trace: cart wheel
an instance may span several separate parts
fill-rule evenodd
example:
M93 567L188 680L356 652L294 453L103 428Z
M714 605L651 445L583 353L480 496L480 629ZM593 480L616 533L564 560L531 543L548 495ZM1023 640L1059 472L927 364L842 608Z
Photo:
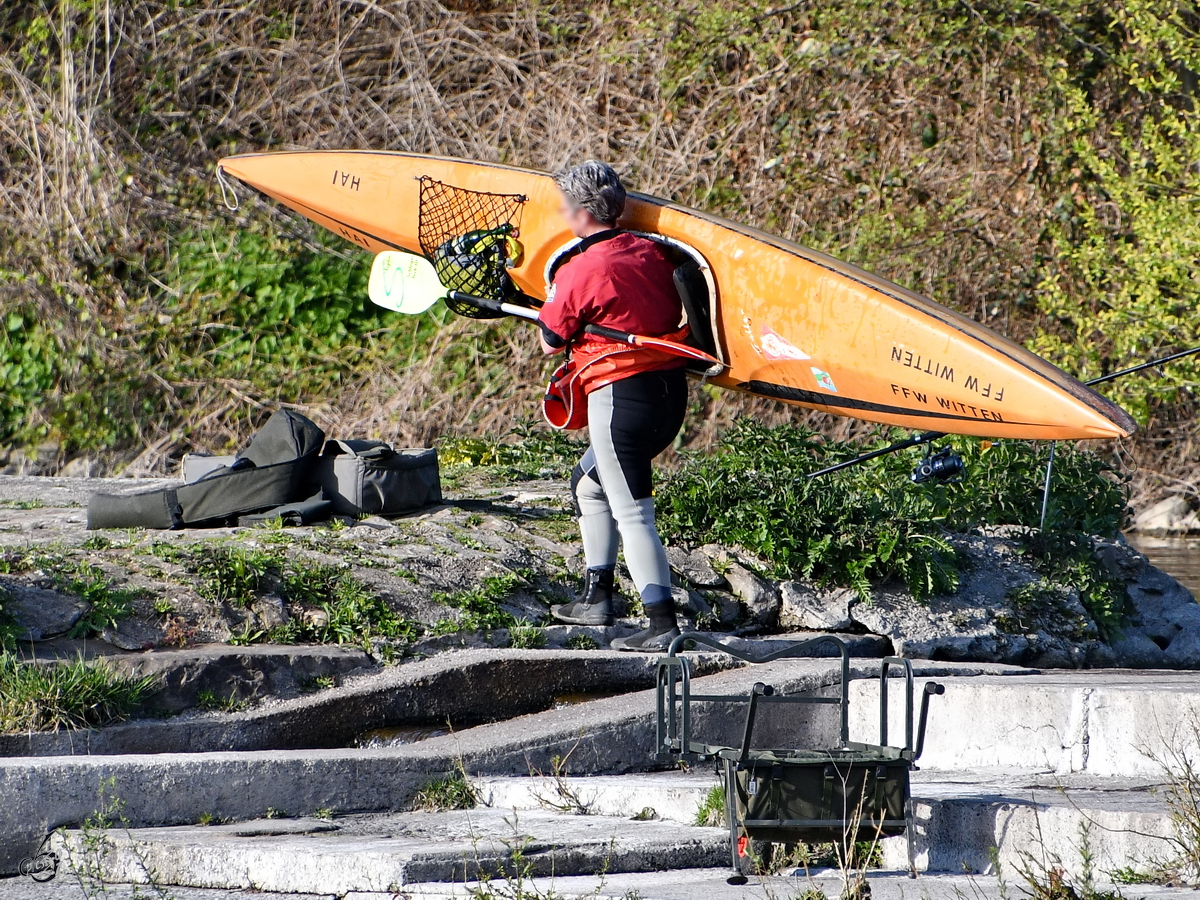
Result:
M738 852L738 868L743 876L761 876L769 873L774 847L773 843L766 841L744 838L739 839Z

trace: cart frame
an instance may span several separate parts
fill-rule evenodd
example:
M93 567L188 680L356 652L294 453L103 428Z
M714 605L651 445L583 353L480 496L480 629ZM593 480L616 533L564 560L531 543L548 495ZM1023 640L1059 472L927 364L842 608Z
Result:
M691 633L676 638L658 664L656 675L656 748L658 760L676 762L717 761L724 782L734 881L743 881L742 861L746 858L746 842L756 834L767 835L766 840L841 840L866 828L877 836L906 834L910 875L915 877L915 855L909 774L923 752L930 696L944 694L944 685L928 681L924 687L914 743L914 676L911 661L893 655L880 660L879 744L849 741L849 649L843 640L825 635L756 653L727 644L710 635ZM838 649L840 665L835 696L779 695L769 686L757 681L747 694L693 694L689 660L679 654L687 643L706 646L753 665L789 658L811 658L814 648L830 643ZM752 743L755 720L761 703L803 703L838 706L839 726L838 746L828 749L753 750ZM785 771L807 775L815 785L815 768L820 767L822 816L801 818L746 818L750 802L739 803L739 773L748 773L748 788L757 785L760 771L770 772L773 783L782 785ZM746 702L747 708L740 747L712 745L693 740L692 702ZM888 746L889 677L894 666L903 670L905 694L905 745ZM840 817L833 817L838 777L841 782L842 809ZM853 813L847 809L851 789L858 795ZM897 795L904 814L895 816ZM792 799L804 799L796 788ZM850 788L856 776L861 783Z

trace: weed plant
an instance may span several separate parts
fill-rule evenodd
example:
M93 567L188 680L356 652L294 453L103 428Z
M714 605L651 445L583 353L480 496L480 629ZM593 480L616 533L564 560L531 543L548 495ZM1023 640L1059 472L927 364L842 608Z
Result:
M1169 851L1161 858L1140 861L1140 871L1128 866L1120 873L1122 883L1155 883L1173 886L1200 887L1200 708L1193 708L1179 722L1171 723L1170 729L1160 734L1157 746L1140 748L1142 753L1160 769L1164 783L1159 792L1167 808L1173 832L1168 841Z
M540 649L545 647L547 643L547 635L544 627L532 623L525 619L517 620L509 629L510 644L513 649Z
M40 731L97 727L122 721L156 690L159 682L152 676L140 677L121 674L103 662L85 660L82 656L54 664L35 664L22 662L14 653L0 652L0 732Z
M278 578L282 560L277 554L262 550L238 546L210 546L193 550L189 562L189 567L200 579L199 592L209 599L242 607L249 605L261 594L270 589L272 576Z
M0 653L12 651L15 647L24 630L20 628L12 614L6 608L6 603L11 601L11 596L4 588L0 586Z
M446 467L493 467L501 469L502 476L557 478L566 477L587 448L586 443L563 432L553 430L530 420L521 420L502 438L450 436L444 437L439 444L439 462Z
M67 634L71 638L87 638L97 635L106 628L114 626L133 611L133 603L142 596L140 591L117 585L103 569L85 560L72 558L60 546L44 546L18 551L6 551L0 555L0 574L31 574L48 579L57 590L76 595L89 606ZM0 646L4 645L6 633L11 639L13 623L5 618L3 607L4 594L0 591Z
M385 601L345 568L330 565L306 564L291 559L285 568L281 591L284 598L294 604L321 609L325 613L324 620L297 620L294 616L287 624L272 632L272 641L310 640L321 643L357 644L369 650L373 639L396 639L411 641L420 634L420 626L394 612Z
M107 628L116 626L119 621L132 613L134 601L142 595L139 591L115 586L110 577L97 567L85 562L78 562L54 579L58 585L67 592L75 594L88 604L88 608L67 634L72 638L85 638L95 636Z
M695 822L696 826L729 828L726 806L726 793L723 783L712 786L705 796L697 811Z
M434 626L434 634L452 634L464 631L488 631L499 628L512 628L518 624L514 616L501 606L525 581L521 576L511 571L497 575L485 576L478 586L452 594L434 593L433 600L460 610L457 619L445 619Z
M265 639L278 643L314 642L319 643L356 644L370 650L372 640L385 639L411 641L420 634L420 626L396 613L375 593L346 567L308 562L300 558L288 557L280 551L230 546L217 546L185 550L176 557L199 577L201 593L211 599L245 608L269 592L276 592L298 612L320 610L321 616L292 615L289 621L270 630L248 629L232 636L231 643L250 644Z
M248 704L234 695L222 696L210 690L200 690L197 694L196 707L203 711L236 712L245 708Z
M475 789L463 772L459 770L449 775L431 781L418 791L413 800L413 808L417 810L434 811L473 809L478 805L478 798Z
M107 900L112 895L109 889L113 873L111 867L116 844L109 837L110 830L119 828L124 834L133 863L122 859L124 872L133 872L131 880L136 881L129 896L133 900L175 900L175 893L165 885L138 842L132 839L129 820L124 813L125 801L117 795L115 776L101 782L98 797L99 807L80 824L79 833L65 843L67 871L85 900ZM217 820L206 812L201 817L200 825L214 824Z

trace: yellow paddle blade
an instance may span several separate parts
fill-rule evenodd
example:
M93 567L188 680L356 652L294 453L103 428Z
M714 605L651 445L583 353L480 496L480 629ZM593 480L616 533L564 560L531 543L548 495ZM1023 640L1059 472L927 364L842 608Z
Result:
M442 285L432 264L422 256L398 251L383 251L375 257L371 271L368 288L369 297L372 302L384 308L403 314L421 314L447 295L447 289Z

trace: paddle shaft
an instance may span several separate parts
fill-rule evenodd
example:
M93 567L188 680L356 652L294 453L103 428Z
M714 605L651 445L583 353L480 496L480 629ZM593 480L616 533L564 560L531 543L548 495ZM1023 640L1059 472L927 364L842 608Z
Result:
M583 329L586 333L635 347L651 347L686 358L719 364L718 361L689 347L660 339L649 340L641 336L594 324L588 324ZM525 307L487 299L452 290L447 295L452 299L503 313L535 322L539 321L538 311Z

